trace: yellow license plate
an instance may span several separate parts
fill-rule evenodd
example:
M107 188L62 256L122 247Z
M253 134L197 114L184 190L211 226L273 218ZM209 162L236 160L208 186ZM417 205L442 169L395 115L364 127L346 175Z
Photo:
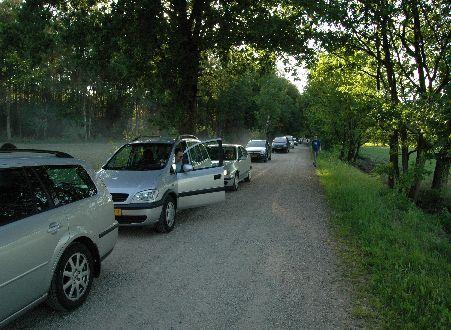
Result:
M122 214L122 210L120 209L114 209L114 215L117 216L121 216Z

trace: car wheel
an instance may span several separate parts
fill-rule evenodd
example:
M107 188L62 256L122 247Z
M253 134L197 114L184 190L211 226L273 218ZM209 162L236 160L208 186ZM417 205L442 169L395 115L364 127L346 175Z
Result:
M248 176L247 175L246 179L243 180L246 182L250 182L252 178L251 169L249 169Z
M91 288L94 274L94 261L90 251L83 243L75 242L70 245L64 252L58 264L53 276L48 296L48 302L50 306L57 310L64 311L68 311L76 308L83 304L87 297Z
M175 226L176 214L176 205L174 200L172 197L168 196L164 201L162 210L159 221L158 222L156 227L158 232L164 233L168 233L173 230L174 226Z
M239 187L239 180L238 173L236 173L234 177L234 179L232 189L233 191L237 191Z

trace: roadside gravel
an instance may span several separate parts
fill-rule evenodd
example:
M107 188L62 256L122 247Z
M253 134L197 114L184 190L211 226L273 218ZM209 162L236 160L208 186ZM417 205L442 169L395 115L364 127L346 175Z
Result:
M253 329L291 328L298 329L355 328L356 324L350 315L351 304L348 284L342 277L333 243L328 232L326 204L311 163L308 148L300 146L286 154L273 154L273 160L266 163L254 163L253 182L242 183L238 192L227 193L225 203L179 213L175 230L166 236L149 229L121 228L118 242L111 256L104 261L101 277L95 281L89 298L81 308L69 314L56 313L42 304L12 324L11 328L80 329L90 328L103 329L180 329L193 328L224 329L228 328Z

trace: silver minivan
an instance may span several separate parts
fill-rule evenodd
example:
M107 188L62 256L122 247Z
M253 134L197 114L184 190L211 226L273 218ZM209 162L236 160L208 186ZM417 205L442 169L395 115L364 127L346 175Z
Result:
M71 310L81 305L87 297L94 277L99 275L102 260L113 250L118 236L117 223L114 217L111 196L101 182L95 179L95 174L85 163L61 152L18 149L0 152L0 328L14 318L43 300L47 299L51 306L59 310Z
M207 205L225 200L223 159L218 162L212 162L206 147L208 143L215 142L222 146L222 139L215 139L202 142L194 136L188 135L183 135L176 138L142 137L124 145L110 158L98 173L99 178L105 183L113 198L116 219L121 226L133 226L156 225L157 230L161 232L169 232L174 228L177 210L197 207Z

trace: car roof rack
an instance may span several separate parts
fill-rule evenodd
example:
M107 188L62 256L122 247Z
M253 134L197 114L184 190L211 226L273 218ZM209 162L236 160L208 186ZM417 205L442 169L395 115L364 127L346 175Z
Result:
M74 158L74 157L67 153L59 151L46 150L38 149L11 149L9 150L0 150L0 153L10 153L23 152L38 153L47 154L51 154L59 158Z
M179 135L177 139L179 140L185 138L192 138L198 140L199 140L198 137L194 136L195 135L186 134L183 134Z

